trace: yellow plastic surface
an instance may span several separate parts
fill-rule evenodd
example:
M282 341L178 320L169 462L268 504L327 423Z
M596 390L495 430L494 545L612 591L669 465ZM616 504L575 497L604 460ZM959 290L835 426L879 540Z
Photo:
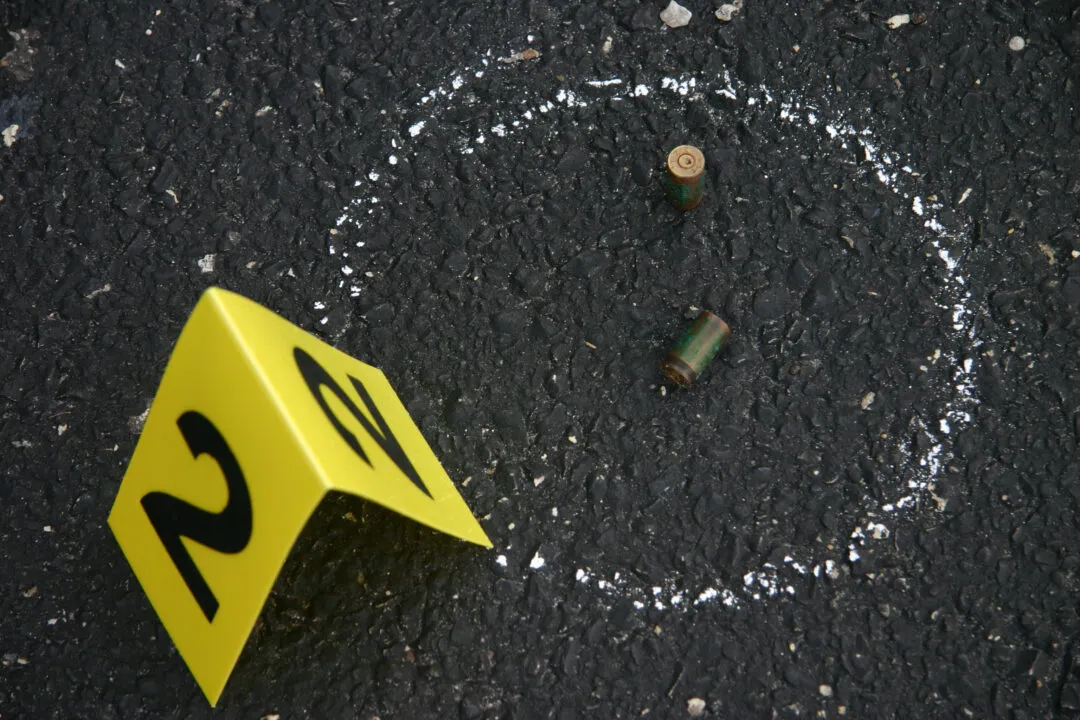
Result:
M180 335L109 517L109 525L167 631L211 704L217 701L294 542L324 495L332 489L364 497L425 525L485 547L492 545L380 370L349 357L246 298L214 287L206 291Z

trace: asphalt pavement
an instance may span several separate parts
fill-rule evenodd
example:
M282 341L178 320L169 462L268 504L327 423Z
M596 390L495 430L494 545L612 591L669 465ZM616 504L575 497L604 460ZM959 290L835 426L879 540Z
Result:
M0 6L0 294L0 719L18 718L1015 718L1080 717L1080 461L1080 88L1080 12L1068 1L746 2L727 23L708 1L687 2L689 25L665 28L662 2L165 0L158 3L12 0ZM174 343L203 290L213 285L246 295L352 356L383 370L496 547L484 551L347 495L329 497L299 537L216 710L202 696L105 523ZM725 319L733 336L695 385L680 389L661 376L658 363L701 308ZM704 202L684 213L664 200L664 158L678 144L699 146L706 161Z

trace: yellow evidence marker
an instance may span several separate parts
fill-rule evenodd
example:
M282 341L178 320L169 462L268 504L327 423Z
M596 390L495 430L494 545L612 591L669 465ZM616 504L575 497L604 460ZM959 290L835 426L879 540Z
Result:
M204 293L179 337L108 519L109 525L154 608L211 705L217 701L296 538L327 491L335 490L360 496L435 529L485 547L492 545L381 371L349 357L245 297L213 287Z

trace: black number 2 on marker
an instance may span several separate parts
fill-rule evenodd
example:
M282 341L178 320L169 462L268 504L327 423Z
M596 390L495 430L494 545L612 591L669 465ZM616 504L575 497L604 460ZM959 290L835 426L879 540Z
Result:
M246 549L252 533L252 506L248 487L242 470L227 442L212 422L200 412L188 411L176 421L194 459L205 453L215 460L223 473L228 488L228 502L220 513L209 512L162 492L150 492L142 497L141 503L158 536L208 621L213 621L219 607L219 602L196 565L181 538L185 537L222 553L234 554Z
M345 391L313 357L298 347L294 347L294 360L310 391L328 419L353 452L369 465L374 465L356 437L334 413L323 394L323 388L333 393L355 419L409 480L428 497L432 496L376 406L370 394L361 382L352 376L348 376L353 388L373 418L374 424L364 415Z

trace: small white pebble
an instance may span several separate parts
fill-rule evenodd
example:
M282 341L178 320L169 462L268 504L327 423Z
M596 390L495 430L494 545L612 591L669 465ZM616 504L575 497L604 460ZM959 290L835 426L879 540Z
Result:
M50 525L46 525L44 526L43 527L43 531L47 533L52 533L54 528Z
M497 564L502 567L506 567L508 562L505 555L499 555L496 559Z
M535 570L542 568L545 564L545 559L537 552L533 557L530 562L530 568Z
M698 717L703 715L706 705L705 701L703 699L694 697L696 698L690 698L687 702L687 713L692 717Z
M873 403L876 397L875 392L867 392L863 397L860 402L860 406L862 410L867 410Z
M1022 51L1026 47L1026 43L1023 37L1017 36L1013 36L1008 42L1008 46L1011 51L1018 52Z
M731 22L738 13L740 9L739 5L731 3L727 3L720 5L714 14L717 19L722 22Z
M685 26L689 24L692 14L689 10L673 0L667 6L660 14L660 18L669 28L676 28Z
M11 124L2 131L2 136L5 147L11 147L14 143L18 134L20 127L18 124Z
M569 437L568 435L568 441L572 444L576 444L578 443L578 439L574 435L570 435Z
M833 690L831 686L827 684L821 684L818 689L821 696L826 697L833 697Z
M890 29L896 29L909 23L911 19L909 14L903 13L905 14L898 14L891 17L885 22Z

